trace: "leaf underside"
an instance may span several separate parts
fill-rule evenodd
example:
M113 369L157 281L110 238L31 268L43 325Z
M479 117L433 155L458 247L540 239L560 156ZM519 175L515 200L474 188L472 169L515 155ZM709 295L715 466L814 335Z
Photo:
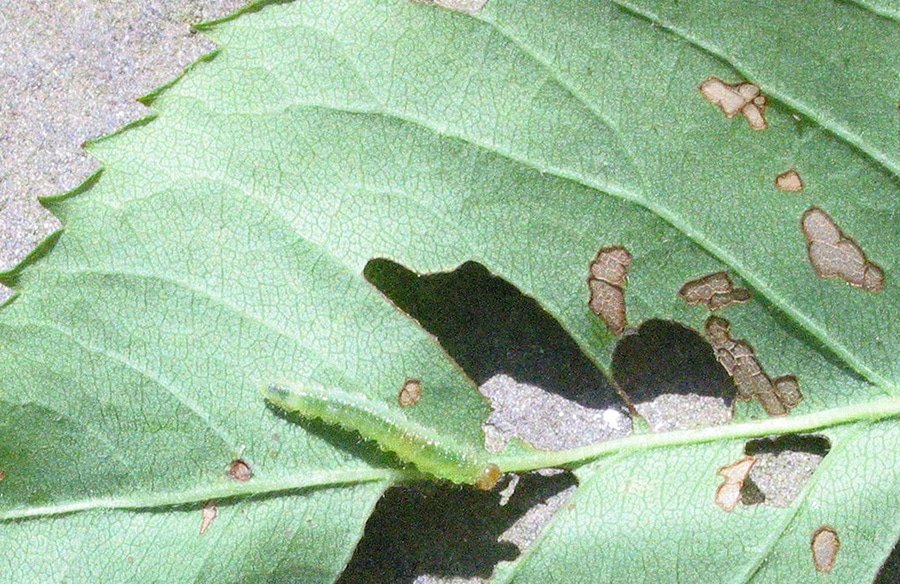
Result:
M767 373L796 375L805 397L784 424L792 431L815 429L830 438L832 449L791 507L740 507L727 514L714 504L718 469L742 457L745 436L727 433L638 447L641 436L586 457L517 451L499 456L503 469L537 468L563 459L578 465L579 491L530 550L498 575L503 581L816 581L809 545L814 530L828 524L842 541L831 576L838 581L870 581L900 534L900 425L897 421L900 288L896 287L898 217L897 12L891 3L812 0L792 3L493 0L477 15L457 14L397 0L309 0L268 6L203 27L222 47L175 83L147 97L157 114L88 148L104 165L103 173L72 193L44 202L64 223L65 231L4 279L18 295L0 311L0 544L8 553L0 579L12 581L277 581L332 582L345 566L375 502L388 485L420 476L356 437L279 411L261 399L258 389L276 380L327 388L376 407L393 425L368 434L418 428L446 451L484 453L481 425L490 411L476 389L431 337L364 280L363 268L372 258L388 258L420 273L444 271L474 259L539 302L605 372L617 340L587 307L587 267L601 247L626 246L632 256L626 295L629 325L661 317L701 330L708 313L676 296L684 282L723 269L752 292L752 301L723 310L735 336L752 344ZM885 290L874 294L816 274L809 262L799 217L812 205L824 209L886 274ZM709 77L755 83L768 98L767 130L754 133L740 116L729 120L700 94L697 86ZM780 427L744 403L735 414L748 436ZM423 383L420 403L394 417L399 389L412 377ZM773 179L792 167L804 177L802 193L779 192ZM251 465L254 477L244 483L227 476L228 465L240 457ZM201 535L202 508L213 500L218 513Z

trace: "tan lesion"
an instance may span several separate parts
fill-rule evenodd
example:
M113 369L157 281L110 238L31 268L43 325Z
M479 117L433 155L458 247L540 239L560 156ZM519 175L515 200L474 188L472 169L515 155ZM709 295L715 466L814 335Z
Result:
M816 273L823 278L840 278L851 285L870 292L879 292L883 289L885 282L884 272L879 266L867 259L860 246L852 239L845 235L829 214L817 207L811 207L801 217L801 227L807 242L808 257Z
M239 482L248 482L253 476L253 471L249 464L243 459L239 458L232 461L229 466L228 475L231 478Z
M624 247L614 246L601 249L590 266L588 281L590 292L589 306L592 311L603 320L610 331L616 335L621 335L624 331L627 323L624 290L627 285L627 275L633 257Z
M733 304L745 302L750 299L750 293L746 288L735 287L727 273L723 272L716 272L688 282L679 290L679 296L690 305L705 305L709 310L714 311L727 307Z
M745 456L733 464L722 467L716 473L724 479L724 481L717 490L715 498L716 504L726 512L732 512L741 500L741 493L744 482L749 476L751 470L757 459L753 456Z
M400 406L405 408L414 406L418 403L422 395L422 382L418 379L409 378L405 381L398 395L398 402Z
M775 185L778 190L785 192L801 192L805 186L801 176L795 169L791 169L776 176Z
M199 531L200 535L204 535L207 531L217 516L218 510L215 501L209 500L204 506L201 511L202 515L201 523Z
M716 77L711 76L702 83L699 88L704 97L711 103L715 105L730 119L738 115L743 115L752 129L757 130L764 130L768 127L765 115L768 100L762 95L759 87L751 83L745 82L729 84Z
M826 573L831 572L834 566L837 554L840 548L840 540L836 532L833 528L826 526L822 526L814 532L811 543L812 554L815 567L818 572Z
M729 321L712 315L706 322L706 335L713 347L718 361L732 378L737 388L736 398L742 400L756 399L761 404L768 414L776 416L785 415L803 399L797 379L791 375L783 376L773 380L766 374L758 360L751 345L742 340L732 338Z

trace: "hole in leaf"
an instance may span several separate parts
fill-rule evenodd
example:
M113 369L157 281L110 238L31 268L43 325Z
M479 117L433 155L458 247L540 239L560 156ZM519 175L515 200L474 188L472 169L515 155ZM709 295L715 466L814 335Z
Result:
M830 442L826 437L819 435L786 435L773 438L756 439L747 442L744 451L748 456L755 456L756 461L741 489L741 500L744 505L765 503L777 507L788 507L800 492L830 449Z
M695 331L675 322L653 319L643 323L636 332L623 337L614 350L612 365L613 378L654 431L662 431L726 423L731 419L731 407L737 390L728 374L719 364L711 345Z
M388 489L367 522L364 534L339 582L343 584L358 583L412 583L429 576L436 579L469 578L489 579L497 562L514 560L537 536L559 508L563 507L576 488L573 474L565 472L548 477L533 473L521 475L513 493L509 495L505 505L500 504L503 495L499 489L489 492L468 488L463 489L440 485L400 486Z
M364 269L364 276L398 307L420 323L422 327L437 337L442 346L479 386L498 373L506 374L518 382L533 385L588 407L599 409L618 408L625 411L622 400L603 374L583 354L574 341L556 320L544 311L535 300L524 295L513 285L489 272L482 264L467 261L454 271L420 275L390 260L374 258Z
M520 383L505 374L498 374L481 385L478 390L491 402L492 412L483 425L486 448L492 452L501 452L514 436L539 449L552 451L581 446L629 435L632 429L632 420L623 408L612 408L601 410L585 407L529 384Z
M778 454L787 451L803 452L823 457L830 451L830 441L825 436L819 435L790 434L775 437L750 440L745 445L745 454L755 456L763 454Z

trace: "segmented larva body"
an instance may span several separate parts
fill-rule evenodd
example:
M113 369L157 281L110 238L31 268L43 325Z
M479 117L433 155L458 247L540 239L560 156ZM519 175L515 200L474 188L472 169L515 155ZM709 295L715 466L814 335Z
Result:
M436 431L410 419L405 412L359 394L312 384L299 384L284 382L269 385L261 391L266 399L284 410L297 413L306 418L313 418L357 432L365 438L377 442L381 448L394 453L403 460L416 466L419 470L456 483L474 484L482 488L491 488L499 479L500 469L486 460L481 454L446 441Z

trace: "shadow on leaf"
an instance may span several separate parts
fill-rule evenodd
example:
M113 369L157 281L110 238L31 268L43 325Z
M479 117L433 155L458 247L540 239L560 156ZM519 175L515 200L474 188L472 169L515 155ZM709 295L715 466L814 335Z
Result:
M569 472L546 477L536 474L523 475L506 505L500 505L501 494L451 486L444 484L394 487L386 491L366 525L365 533L344 573L338 582L342 584L411 583L426 575L442 579L459 578L489 578L497 562L514 560L520 553L519 547L510 541L499 541L500 537L532 508L574 486L577 480ZM540 530L544 522L530 518L517 524L524 529Z

